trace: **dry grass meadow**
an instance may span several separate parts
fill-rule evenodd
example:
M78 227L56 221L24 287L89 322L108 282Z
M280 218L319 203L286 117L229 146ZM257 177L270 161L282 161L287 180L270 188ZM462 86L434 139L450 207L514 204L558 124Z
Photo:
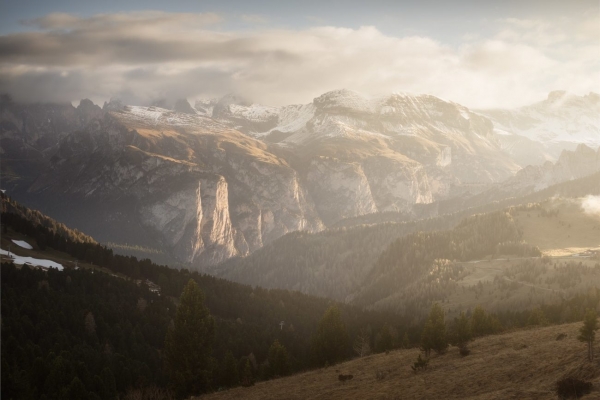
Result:
M600 249L600 215L584 213L578 202L561 199L552 199L541 204L546 211L558 210L558 215L554 217L543 217L539 211L520 211L514 218L523 231L523 238L527 243L537 246L547 256L564 256L590 249Z
M481 338L470 343L471 355L461 358L456 347L451 347L446 355L432 356L427 371L414 374L410 367L420 352L416 349L400 350L357 359L333 366L256 384L248 388L241 387L200 397L204 400L254 399L460 399L495 400L520 399L557 399L552 390L557 379L569 376L591 381L595 388L583 399L600 399L600 356L593 362L586 361L586 345L576 340L580 323L518 331ZM346 382L339 382L337 374L352 374L355 378ZM556 340L561 333L567 335L563 340Z

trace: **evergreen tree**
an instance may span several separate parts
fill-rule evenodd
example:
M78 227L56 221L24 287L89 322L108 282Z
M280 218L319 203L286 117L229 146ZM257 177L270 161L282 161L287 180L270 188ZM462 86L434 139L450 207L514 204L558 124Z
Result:
M332 365L344 359L346 355L348 347L348 337L345 326L342 322L340 312L337 306L331 306L325 313L320 322L316 333L313 338L312 345L313 357L317 365Z
M390 330L390 328L387 324L382 327L381 331L377 337L376 348L377 352L387 352L393 348L393 339Z
M588 345L588 358L591 362L594 358L593 343L595 340L595 331L599 329L598 324L597 315L596 311L592 309L588 309L584 317L583 325L580 329L580 333L578 337L578 341L586 342Z
M102 382L103 390L104 394L103 398L108 399L115 399L117 395L116 383L115 378L112 372L109 368L104 368L101 372L100 378Z
M492 323L490 318L482 307L478 305L474 310L471 317L471 329L473 337L479 337L491 333L492 329Z
M468 318L463 311L459 316L460 317L455 318L454 321L452 335L452 344L458 347L461 352L462 353L466 351L468 342L472 340L472 336L470 322Z
M194 280L190 279L181 296L179 305L176 314L173 327L167 333L165 343L165 361L171 387L180 398L205 392L209 387L212 376L213 362L211 355L215 334L215 323L204 303L204 295Z
M225 358L223 362L222 370L221 375L221 384L227 387L236 386L239 382L239 376L238 371L237 362L231 351L227 351Z
M537 309L532 310L528 319L528 325L539 326L545 326L549 324L549 323L543 311L540 307L535 308Z
M241 380L241 385L245 387L253 386L254 384L254 380L252 368L251 364L249 359L247 359L245 365L243 369Z
M411 345L409 337L407 332L405 332L402 341L402 348L407 349L411 347Z
M421 342L422 351L423 349L428 357L431 350L433 350L440 354L444 353L448 347L448 343L446 335L446 327L444 319L444 312L442 308L438 303L434 303L431 309L429 316L422 333Z
M67 388L65 396L63 398L70 400L77 400L84 399L88 398L88 393L85 386L79 378L75 377Z
M285 376L290 373L290 366L289 357L287 351L284 346L280 344L278 340L275 341L271 346L269 350L268 357L270 374L272 377Z

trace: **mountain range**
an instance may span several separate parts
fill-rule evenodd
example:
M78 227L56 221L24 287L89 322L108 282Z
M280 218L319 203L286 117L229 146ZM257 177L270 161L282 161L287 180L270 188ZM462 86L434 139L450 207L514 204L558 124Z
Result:
M582 97L553 91L545 101L515 110L475 110L428 95L393 94L371 98L348 90L337 90L321 95L308 104L273 107L258 105L232 94L218 100L197 101L193 107L183 98L171 107L125 105L114 99L101 107L83 99L76 108L70 104L19 104L4 95L0 102L0 147L3 189L18 200L114 246L116 250L203 271L232 258L245 257L286 234L299 231L316 232L354 220L400 215L406 220L437 216L501 198L531 193L557 183L590 175L600 169L600 153L594 149L600 145L600 98L595 92Z

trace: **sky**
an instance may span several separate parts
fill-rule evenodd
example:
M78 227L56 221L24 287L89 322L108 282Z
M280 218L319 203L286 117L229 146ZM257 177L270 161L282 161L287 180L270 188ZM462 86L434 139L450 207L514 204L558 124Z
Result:
M66 1L0 1L0 93L9 93L15 100L33 102L43 101L76 102L87 97L98 103L117 97L127 103L145 105L163 99L172 102L179 98L210 98L235 93L251 102L273 105L307 103L327 91L344 88L375 96L394 92L423 93L430 94L474 108L511 108L543 100L551 90L565 90L580 95L600 91L600 4L599 0L559 1L550 0L492 1L311 1L204 1L198 0L172 1Z

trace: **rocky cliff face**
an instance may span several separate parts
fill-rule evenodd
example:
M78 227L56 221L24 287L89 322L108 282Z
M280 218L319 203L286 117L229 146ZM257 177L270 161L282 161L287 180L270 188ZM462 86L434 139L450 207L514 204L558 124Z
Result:
M417 206L477 194L511 177L507 185L518 189L531 185L547 185L597 170L598 156L581 147L572 157L566 153L556 165L527 168L511 179L519 167L507 151L506 142L489 119L460 105L433 97L401 94L370 98L343 89L321 95L309 104L267 108L233 96L196 103L194 109L184 100L177 102L173 110L156 107L127 106L113 99L101 109L88 100L82 100L79 106L49 104L21 105L2 99L0 106L0 151L3 155L3 185L19 200L39 208L103 240L114 240L157 249L187 266L202 269L233 257L246 255L289 232L302 231L316 232L343 220L378 212L397 211L409 218Z
M102 238L113 236L103 233L121 229L134 230L127 244L157 248L167 252L184 265L202 269L235 256L245 255L288 232L300 230L314 231L322 229L323 225L296 171L284 160L268 151L267 147L258 141L200 115L175 112L154 107L127 107L115 103L107 106L105 111L95 108L96 114L86 121L77 117L79 109L70 110L75 115L60 137L58 143L48 147L40 146L41 152L33 156L44 165L31 167L26 176L31 182L26 185L13 185L8 188L16 195L35 200L46 199L35 203L41 206L64 201L64 208L73 207L74 216L80 206L88 210L102 210L102 218L90 218L89 225L78 223L80 228ZM18 142L23 149L39 141L39 137L25 135L14 122L13 128L2 132L2 150L7 140ZM24 117L21 127L30 122Z
M430 96L417 96L398 94L376 98L368 98L349 90L338 90L321 95L310 104L271 108L267 108L240 101L222 106L212 115L227 125L239 127L250 135L293 153L306 179L306 187L322 220L330 225L342 219L380 211L401 211L410 213L415 204L425 204L450 197L463 191L465 186L472 187L473 183L490 185L509 177L520 168L503 153L489 120L459 105Z
M310 163L307 176L312 195L320 215L324 218L324 223L332 223L341 219L376 212L377 209L369 183L361 165L354 163L345 163L335 159L317 158Z
M580 178L590 175L596 172L600 171L600 146L596 151L585 145L581 144L573 151L564 150L560 156L556 163L547 162L542 165L529 166L522 169L513 177L500 186L505 190L519 191L528 190L537 191L558 183Z

